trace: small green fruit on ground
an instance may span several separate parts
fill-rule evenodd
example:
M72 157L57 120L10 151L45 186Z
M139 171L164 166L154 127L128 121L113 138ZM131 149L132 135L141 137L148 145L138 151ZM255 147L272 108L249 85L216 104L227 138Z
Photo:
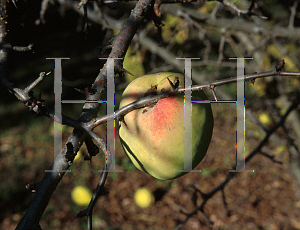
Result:
M92 195L91 191L87 188L83 186L77 186L72 190L71 195L71 197L75 204L79 205L80 206L87 206L89 204L92 197Z
M146 188L140 188L135 192L134 196L134 200L137 205L142 208L146 208L150 206L154 201L154 197L150 190Z
M147 173L158 179L165 180L174 179L184 175L188 172L176 172L176 170L184 170L184 94L180 93L170 97L159 100L155 105L132 111L124 116L125 123L121 121L119 124L119 134L122 145L127 155L138 169ZM207 151L212 135L214 121L210 103L192 103L192 168L196 167L204 157ZM177 76L179 80L179 88L184 87L184 76L177 73L163 72L144 76L136 79L130 83L123 93L119 108L121 108L149 94L151 86L157 94L171 89L168 79L173 82ZM208 100L203 91L194 91L192 94L192 100Z

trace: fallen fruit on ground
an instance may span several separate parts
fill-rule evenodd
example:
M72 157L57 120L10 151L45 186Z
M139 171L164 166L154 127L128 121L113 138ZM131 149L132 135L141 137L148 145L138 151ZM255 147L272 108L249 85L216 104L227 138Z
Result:
M134 196L134 200L137 205L142 208L146 208L150 206L154 201L154 197L152 193L149 189L145 188L140 188L135 192Z
M124 121L119 121L119 134L122 145L127 155L138 169L147 173L158 179L165 180L174 179L186 174L188 172L178 172L178 170L184 170L184 92L170 97L159 100L155 105L132 111L124 116ZM210 103L192 103L192 168L196 167L204 157L207 151L212 135L214 121ZM152 85L152 94L158 94L170 90L171 86L168 79L174 83L176 76L179 80L179 88L184 87L184 76L178 73L164 72L144 76L136 79L129 84L123 93L120 108L148 95ZM203 91L194 91L192 94L192 100L208 100Z
M87 206L89 204L92 197L92 195L91 191L87 188L83 186L77 186L72 190L71 195L71 197L75 204L79 205L80 206Z

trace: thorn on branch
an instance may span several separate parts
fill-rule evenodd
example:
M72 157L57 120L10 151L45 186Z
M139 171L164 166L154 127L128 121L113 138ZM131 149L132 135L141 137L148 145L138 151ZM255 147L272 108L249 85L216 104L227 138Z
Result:
M175 77L174 82L173 82L175 86L175 88L178 88L179 86L179 82L180 84L179 79L178 77Z
M41 91L37 100L37 104L45 102L46 100L41 99Z
M283 164L283 163L274 159L274 156L269 155L261 151L260 150L260 154L272 160L274 163Z
M41 91L38 98L36 99L33 95L33 91L29 91L31 92L28 92L29 98L30 96L29 100L27 100L24 104L29 107L29 112L30 112L37 106L38 106L38 110L36 112L35 118L37 118L37 117L42 115L45 112L42 103L46 101L46 100L41 99ZM27 92L26 89L23 91Z
M151 85L149 95L150 97L152 94L152 87L153 87L151 83Z
M41 113L39 112L38 111L34 117L34 118L38 118L37 117L41 116Z
M167 76L167 78L168 80L173 92L177 91L179 85L179 81L178 77L175 77L174 83L173 84Z
M151 85L150 89L148 89L146 93L145 92L144 97L153 95L157 95L157 84L153 86Z
M127 70L123 68L120 70L125 73L130 74L132 76L134 76L132 73Z
M12 0L12 2L14 5L16 9L18 9L16 3L16 1L14 0Z
M87 216L88 216L88 214L87 209L84 210L79 212L75 217L76 218L81 218Z
M125 116L123 114L119 119L119 121L123 122L127 128L127 125L125 121Z
M85 154L84 161L90 161L91 163L92 157L89 153L86 155Z
M256 79L251 79L249 82L253 84L254 87L255 80Z
M94 93L91 89L90 87L87 87L83 90L77 88L73 88L80 93L81 93L87 97L89 95L93 95Z
M280 61L276 64L275 69L276 69L276 73L277 71L278 73L282 71L285 65L285 63L284 59Z
M65 156L69 163L70 160L72 163L75 157L73 144L70 142L69 142L65 145L67 146L67 150Z
M37 102L38 109L37 114L35 118L39 116L41 116L45 114L47 110L46 107L43 106L42 102L38 101Z
M77 88L74 88L75 90L82 94L86 95L85 91Z
M210 85L210 87L209 87L211 91L216 102L218 101L217 98L214 88L216 87L214 85Z
M31 103L32 102L26 102L25 105L29 107L29 112L31 112L32 111L34 107Z
M112 45L115 40L117 36L118 35L113 35L115 36L111 36L106 42L107 45Z
M101 53L102 55L106 52L105 51L112 48L112 45L111 44L105 45L104 45L97 48L101 48Z

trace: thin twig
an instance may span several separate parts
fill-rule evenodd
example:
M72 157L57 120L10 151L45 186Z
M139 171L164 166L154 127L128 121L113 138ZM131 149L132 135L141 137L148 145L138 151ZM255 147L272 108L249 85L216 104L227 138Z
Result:
M260 154L270 159L275 163L282 164L282 162L275 160L273 154L272 156L262 151L260 151Z
M300 76L300 72L291 72L285 71L277 72L276 69L270 71L261 73L257 73L249 74L244 76L240 76L233 78L229 78L215 81L207 84L199 85L193 85L192 87L184 88L180 88L175 92L168 91L158 95L153 95L142 98L137 101L130 104L118 110L113 114L109 114L109 115L98 118L88 123L87 126L92 128L92 129L108 121L113 119L120 120L128 113L134 110L146 107L155 104L160 100L174 95L178 93L183 93L187 90L197 91L202 90L210 90L213 88L223 85L237 82L242 81L249 81L260 78L271 76ZM216 99L216 95L213 95L215 99Z
M252 33L256 34L261 33L262 36L268 36L273 38L278 37L285 37L293 39L298 39L300 36L300 29L295 27L292 31L288 27L278 26L270 26L263 24L258 25L247 21L242 19L212 18L210 14L199 13L197 10L183 7L185 6L171 5L162 5L160 8L162 14L170 14L178 17L178 12L182 11L201 24L207 25L211 25L215 28L221 28L226 27L228 31L231 30L242 31L253 34Z

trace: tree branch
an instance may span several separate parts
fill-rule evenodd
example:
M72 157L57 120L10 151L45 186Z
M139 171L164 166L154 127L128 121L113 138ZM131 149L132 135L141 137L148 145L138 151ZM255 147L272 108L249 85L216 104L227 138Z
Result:
M110 120L116 119L117 120L122 120L125 115L134 110L142 108L156 104L160 100L168 97L173 96L178 93L183 93L188 90L194 91L205 90L212 90L216 87L223 85L237 82L242 81L252 81L256 79L261 78L272 76L296 76L300 77L300 72L295 72L283 71L279 72L275 69L267 72L261 73L255 73L236 77L219 80L207 84L199 85L194 85L190 87L186 88L180 88L175 91L171 90L157 95L149 95L118 110L113 114L108 115L100 118L96 118L88 123L86 125L92 129ZM215 99L216 101L216 96L213 90L212 92Z
M85 127L80 127L85 129L85 132L81 131L78 129L74 129L63 149L56 157L50 171L46 175L37 187L37 192L33 200L26 213L17 227L17 229L31 229L35 226L39 226L39 221L56 187L64 175L66 171L70 166L76 154L87 136L87 133L98 143L104 153L106 153L106 143L93 132ZM131 14L122 30L113 42L113 48L109 56L119 58L124 57L132 39L137 30L143 22L145 13L151 2L150 0L140 0ZM96 200L101 195L107 175L111 161L111 155L110 151L107 151L107 160L95 193L87 210L88 211L81 212L80 216L87 215L88 217L88 229L92 229L92 210ZM97 100L105 98L106 88L106 74L107 63L106 63L93 84L91 88L90 100ZM78 121L83 122L87 122L97 115L99 108L99 103L85 103L83 110ZM115 69L117 73L123 72L122 61L116 61ZM67 150L69 145L72 145L73 154L70 156Z
M114 39L112 49L109 58L124 58L128 48L132 40L138 29L143 22L145 14L152 1L153 0L140 0L130 15L124 26L118 35ZM97 91L98 86L106 77L107 66L107 62L106 62L100 72L97 78L95 83L93 84L92 89ZM119 74L125 71L123 68L123 60L115 60L115 72Z

